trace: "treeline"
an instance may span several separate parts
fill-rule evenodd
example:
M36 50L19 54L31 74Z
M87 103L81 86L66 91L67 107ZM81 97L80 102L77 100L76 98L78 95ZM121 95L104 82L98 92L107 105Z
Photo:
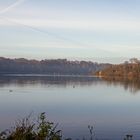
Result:
M96 73L97 75L104 76L110 76L112 77L117 76L122 77L126 78L124 77L135 78L139 78L140 76L140 60L136 59L138 58L133 58L131 59L129 60L131 61L126 61L122 64L114 65L112 65L109 67Z
M48 74L59 75L57 74L66 75L85 75L89 74L94 73L107 67L111 65L109 64L102 64L94 63L90 61L69 61L66 59L57 59L47 60L47 59L39 61L37 60L30 60L22 58L16 59L12 59L1 57L0 58L0 74Z

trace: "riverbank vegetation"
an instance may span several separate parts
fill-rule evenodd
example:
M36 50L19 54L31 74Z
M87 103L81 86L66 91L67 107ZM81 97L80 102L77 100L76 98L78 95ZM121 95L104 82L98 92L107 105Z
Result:
M32 120L30 116L18 121L15 126L10 129L4 131L0 133L0 140L61 140L62 136L61 134L61 130L56 130L57 124L55 126L54 123L50 122L46 119L46 117L45 113L41 113L37 121L35 122Z
M97 72L96 75L106 77L116 77L131 78L129 79L135 78L139 78L140 76L140 60L137 59L137 58L133 58L128 61L123 62L125 63L115 65L111 65L111 66L103 70Z
M30 115L27 117L17 121L15 125L15 126L10 129L8 129L4 131L0 132L0 140L72 140L72 138L63 138L61 130L57 130L57 125L59 124L55 124L52 122L48 121L46 117L45 112L41 113L36 121L33 120ZM88 125L89 137L88 139L84 138L81 140L101 140L97 138L96 139L95 131L93 126ZM123 140L133 140L133 135L131 135L127 134ZM81 139L76 139L79 140Z

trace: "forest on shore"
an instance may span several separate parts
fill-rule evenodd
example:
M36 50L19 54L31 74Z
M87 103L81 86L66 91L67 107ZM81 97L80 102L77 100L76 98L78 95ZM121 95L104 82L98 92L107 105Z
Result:
M86 61L70 61L66 59L53 59L37 60L29 60L24 58L12 59L8 58L0 57L0 74L43 74L60 75L89 75L103 69L104 69L111 65L109 64L100 64L96 62Z
M140 76L140 60L139 60L136 58L132 58L128 61L123 62L125 63L120 64L110 65L110 67L109 67L97 72L96 75L106 77L115 77L130 78L139 78Z

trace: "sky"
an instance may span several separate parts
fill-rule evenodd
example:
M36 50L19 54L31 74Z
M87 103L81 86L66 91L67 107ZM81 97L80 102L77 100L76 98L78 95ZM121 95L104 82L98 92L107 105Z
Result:
M66 58L72 60L88 60L100 62L104 62L119 63L130 58L135 57L140 58L139 54L140 50L140 0L0 0L0 56L4 57L15 58L20 58L22 57L30 59L49 59Z

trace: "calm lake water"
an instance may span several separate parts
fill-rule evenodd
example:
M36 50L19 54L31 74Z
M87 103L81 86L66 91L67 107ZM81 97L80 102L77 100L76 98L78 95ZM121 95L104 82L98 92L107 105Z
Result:
M58 128L63 130L64 137L71 137L75 139L89 136L88 125L93 125L95 129L96 138L100 139L117 140L122 140L126 134L133 134L135 140L140 140L140 86L139 81L126 81L102 80L101 78L93 77L82 77L60 76L62 77L54 76L42 76L40 75L36 76L18 75L14 76L10 75L8 76L1 76L0 79L0 129L10 128L14 123L16 119L22 118L26 116L32 112L35 116L42 112L46 112L47 116L49 120L59 124Z

